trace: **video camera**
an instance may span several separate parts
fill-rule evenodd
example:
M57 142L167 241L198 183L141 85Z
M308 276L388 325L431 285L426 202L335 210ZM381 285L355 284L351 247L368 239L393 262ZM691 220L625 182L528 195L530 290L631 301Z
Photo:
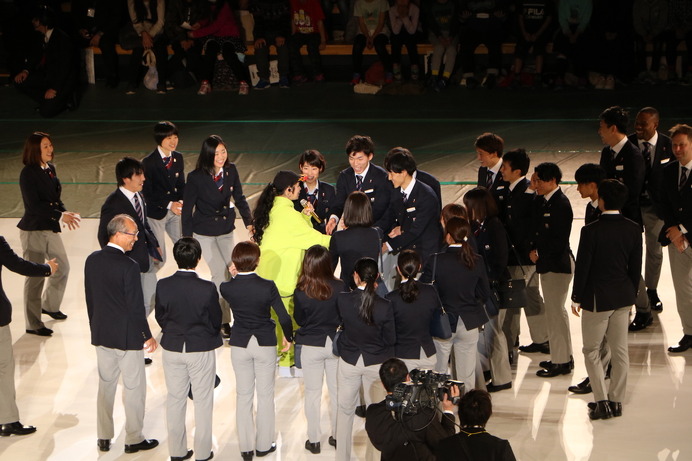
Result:
M392 393L386 397L385 404L388 410L397 412L401 415L417 415L423 408L436 409L445 396L456 405L460 398L451 396L451 386L458 386L460 394L463 394L464 382L452 380L450 375L423 369L414 369L409 372L410 381L397 384L394 388Z

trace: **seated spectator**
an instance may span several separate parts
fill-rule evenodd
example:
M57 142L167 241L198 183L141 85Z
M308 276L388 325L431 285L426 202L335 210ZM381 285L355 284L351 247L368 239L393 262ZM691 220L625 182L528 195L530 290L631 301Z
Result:
M419 58L417 50L419 19L420 9L409 0L396 0L395 4L389 9L389 16L392 29L391 39L391 47L394 79L398 81L402 81L401 62L401 51L403 46L406 46L411 67L410 72L411 79L415 81L419 78Z
M450 77L455 65L459 36L458 5L455 0L435 0L427 3L426 25L429 32L428 37L430 42L433 46L433 53L431 61L431 78L428 85L438 91L448 86Z
M385 71L385 83L391 83L393 79L390 57L386 47L388 40L388 31L386 23L386 15L389 9L389 6L386 0L356 0L354 7L354 16L358 21L358 33L354 39L352 53L354 75L350 84L355 85L361 82L361 78L363 57L363 53L366 47L371 50L374 47Z
M192 77L190 74L196 69L200 69L201 45L187 35L193 24L197 23L202 17L203 12L199 0L168 0L166 10L166 16L164 29L167 39L173 50L174 55L168 62L168 69L167 74L172 84L176 87L190 86Z
M561 89L565 83L565 76L570 67L579 80L580 87L585 85L585 60L588 52L584 38L584 32L589 24L592 11L592 0L561 0L558 5L558 20L559 28L554 40L554 51L556 55L556 67L557 77L555 83L555 89Z
M467 88L472 89L478 87L478 81L475 77L476 64L474 56L475 49L481 44L485 44L488 50L488 62L487 73L482 83L485 88L491 89L495 86L501 62L501 48L504 34L505 8L505 2L501 0L460 0L461 15L460 44L460 55L463 74L462 77Z
M290 47L293 82L298 84L306 83L308 79L302 61L300 50L303 45L307 46L308 54L312 69L313 81L318 82L324 82L324 76L322 69L320 53L326 46L326 34L324 26L324 15L318 0L291 0L291 14L292 18Z
M635 46L637 61L637 70L639 74L639 80L643 83L653 83L657 77L667 81L668 68L661 60L668 30L668 0L635 0L633 7L633 23L635 34ZM652 48L652 54L650 64L647 63L647 47Z
M47 7L39 7L33 12L32 25L37 33L32 37L35 41L32 51L25 59L25 64L20 72L13 77L16 88L30 97L39 104L38 111L43 117L54 117L67 108L74 108L76 104L75 93L77 82L75 47L67 34L55 27L56 15L54 11Z
M349 7L349 0L322 0L321 4L325 17L325 28L327 35L336 41L343 41L349 21L351 9ZM332 13L333 9L335 3L338 10L340 23L335 24L332 20L334 15Z
M202 82L197 94L204 95L209 94L212 90L211 83L214 73L214 67L219 55L221 55L239 81L239 95L247 95L249 91L249 73L247 68L236 53L245 53L246 47L240 35L240 30L228 0L208 0L208 15L192 26L192 30L188 32L188 37L200 40L204 43L203 47L201 68L198 72L198 77Z
M289 62L290 56L288 38L291 33L291 8L288 0L253 0L249 7L254 19L254 55L260 81L255 85L255 89L261 90L269 87L270 70L269 57L269 45L275 45L278 63L279 81L279 88L289 88Z
M687 82L692 82L692 62L689 55L692 51L692 3L686 0L669 0L669 15L671 32L666 47L666 60L668 64L668 79L674 81L680 78ZM677 72L677 48L683 40L686 45L686 51L682 56L682 66L680 75Z

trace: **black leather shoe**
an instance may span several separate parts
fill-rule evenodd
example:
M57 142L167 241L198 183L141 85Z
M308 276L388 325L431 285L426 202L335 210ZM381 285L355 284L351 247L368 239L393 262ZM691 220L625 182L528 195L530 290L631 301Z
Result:
M153 363L153 360L151 358L147 357L144 358L144 363L145 365L149 365Z
M305 449L309 451L314 454L320 454L321 450L320 443L321 442L311 443L308 438L305 443Z
M567 363L557 364L553 364L548 368L543 369L538 371L536 375L540 377L545 377L549 378L561 375L571 374L572 369L569 362Z
M231 332L231 328L229 323L224 323L226 324L222 324L221 330L224 338L230 338Z
M44 327L41 328L33 330L26 330L26 333L41 336L45 336L47 337L52 335L54 330Z
M539 366L546 369L550 368L552 366L552 362L550 361L541 361L540 363L539 361ZM571 357L569 363L570 369L574 369L574 361Z
M16 435L20 436L23 435L27 435L36 432L36 428L32 426L25 426L18 421L12 423L0 425L0 436L5 437Z
M364 405L360 405L356 407L355 411L355 415L362 418L365 418L366 414L366 406Z
M42 313L49 316L55 320L63 320L67 319L67 315L61 312L62 311L52 312L47 311L44 309L42 309Z
M587 394L592 392L592 388L590 384L590 380L588 376L584 380L576 385L570 386L568 387L568 391L577 394Z
M609 401L609 404L613 417L618 417L622 416L622 403L618 402Z
M335 440L334 437L330 436L328 440L329 445L330 445L336 448L337 444L336 438Z
M492 393L504 390L511 389L512 387L512 383L510 380L510 382L500 385L495 385L491 382L492 383L487 384L487 391L491 393Z
M191 450L188 450L185 456L179 457L171 457L170 460L173 461L182 461L187 460L191 458L193 454L193 450L189 449Z
M519 346L519 351L526 353L539 353L549 354L550 352L549 341L544 343L532 343L526 346Z
M97 445L100 451L104 452L108 452L110 449L111 444L111 440L109 439L98 439L97 441Z
M668 348L668 352L679 353L684 352L692 347L692 335L684 335L680 341L678 346L672 346Z
M263 451L256 450L255 453L257 457L263 457L275 451L276 451L276 444L274 443L272 443L271 447L269 450Z
M202 460L195 460L198 461L208 461L214 458L214 453L212 450L210 453L210 456ZM252 459L252 452L247 452L251 455L250 459ZM242 457L242 452L241 455Z
M649 301L650 306L652 311L662 312L663 306L661 301L655 289L647 289L647 294Z
M593 402L589 404L589 412L588 412L590 420L605 419L609 419L613 417L613 416L609 402L610 401L605 400L597 402L592 405Z
M629 331L638 331L642 330L653 323L653 317L651 313L637 313L634 319L628 327Z
M148 440L146 439L141 442L137 444L125 445L125 450L124 448L125 453L135 453L139 451L149 450L154 448L158 446L159 442L154 439Z
M254 453L253 451L249 451L247 452L241 452L241 456L243 460L244 461L250 461L253 459Z

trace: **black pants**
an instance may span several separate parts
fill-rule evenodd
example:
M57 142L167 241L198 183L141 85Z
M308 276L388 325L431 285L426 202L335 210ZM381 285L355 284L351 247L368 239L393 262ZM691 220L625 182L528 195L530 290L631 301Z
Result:
M322 73L321 57L319 47L321 40L319 33L314 33L306 34L296 33L291 36L290 41L290 45L291 67L294 75L304 75L305 71L300 50L303 45L307 45L308 56L312 69L313 75L318 75Z
M481 44L485 44L488 50L488 69L493 69L500 70L502 57L501 50L503 35L502 23L499 20L487 19L472 22L461 27L459 43L460 43L460 64L464 73L471 73L475 72L474 51Z
M18 90L30 97L39 104L39 113L44 117L50 118L57 115L66 109L68 101L72 98L75 90L76 81L73 77L64 88L54 88L56 91L56 97L52 99L45 99L45 93L49 88L46 82L46 74L41 71L32 71L23 82L15 85Z
M362 73L363 52L364 52L367 42L366 37L362 34L358 34L354 39L352 51L352 55L353 69L354 73ZM388 40L387 36L383 34L379 34L373 39L373 44L379 58L383 65L385 72L391 72L392 69L390 57L386 47Z
M417 51L417 46L418 38L416 34L409 34L403 27L399 34L393 34L390 36L391 48L391 56L393 64L400 64L401 60L401 53L403 46L406 46L411 66L418 65L419 59Z
M276 34L267 34L265 39L266 45L260 48L255 47L254 54L259 77L261 79L268 81L270 76L270 58L269 49L270 45L274 45L277 53L278 66L278 70L280 77L288 77L289 69L289 60L291 59L289 55L289 38L285 36L286 40L283 46L276 46Z
M168 52L167 47L167 41L162 34L154 38L153 52L156 58L156 67L158 75L158 88L165 89L166 85ZM142 59L144 52L144 48L140 46L133 48L128 68L128 88L137 88L142 78Z
M213 79L214 67L217 56L220 52L224 59L231 69L238 80L239 81L250 82L249 72L245 64L241 62L236 53L235 47L228 41L221 46L217 41L209 41L206 45L201 74L202 80L208 80L210 83Z

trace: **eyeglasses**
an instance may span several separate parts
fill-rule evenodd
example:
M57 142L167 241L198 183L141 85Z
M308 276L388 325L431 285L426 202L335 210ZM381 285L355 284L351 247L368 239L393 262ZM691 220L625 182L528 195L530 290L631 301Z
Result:
M120 233L124 234L137 237L139 233L139 231L134 232L136 233L125 232L123 231Z

